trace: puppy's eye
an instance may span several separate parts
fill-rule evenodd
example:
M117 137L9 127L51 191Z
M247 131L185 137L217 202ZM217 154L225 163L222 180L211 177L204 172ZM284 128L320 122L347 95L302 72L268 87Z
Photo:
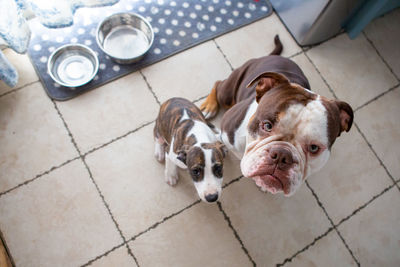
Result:
M219 164L215 164L213 167L213 172L215 176L221 178L223 175L223 166Z
M261 128L265 131L269 132L271 131L273 127L272 123L268 120L264 120L266 121L262 121L260 127L261 125Z
M320 150L318 149L320 149L318 145L312 144L310 144L308 150L309 148L310 153L315 154Z
M195 177L196 177L200 176L201 172L201 169L199 168L195 168L191 170L191 174Z

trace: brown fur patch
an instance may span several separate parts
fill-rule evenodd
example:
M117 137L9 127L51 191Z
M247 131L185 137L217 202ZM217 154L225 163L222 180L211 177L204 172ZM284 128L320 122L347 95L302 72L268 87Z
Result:
M324 97L321 97L321 101L327 111L328 129L328 143L329 141L328 148L330 149L336 139L340 135L342 131L349 131L351 127L353 119L353 111L351 107L347 103L340 101L334 100L330 100Z
M204 154L201 148L200 148L196 146L195 147L191 147L187 154L187 159L186 164L189 172L192 178L195 182L198 182L204 179L204 175L205 159ZM197 176L193 174L193 173L194 168L200 171L199 175Z
M218 82L215 82L214 86L204 102L201 104L200 109L202 111L205 113L212 113L217 114L219 109L219 106L217 98L217 91L216 89L220 81L216 81Z
M157 138L164 138L166 145L166 151L168 151L172 140L174 137L174 145L173 150L175 153L180 150L182 146L186 144L190 145L195 143L194 136L186 136L194 124L193 120L197 120L206 123L206 121L203 115L199 109L191 102L185 99L181 98L171 98L162 104L160 108L159 114L156 120L156 124L154 130L154 136ZM185 109L190 119L181 121L184 114Z
M316 95L309 92L300 87L294 86L290 84L286 84L274 88L265 93L260 102L256 112L253 120L249 124L248 128L250 132L254 134L258 133L259 129L260 122L268 120L274 125L278 122L280 117L282 117L281 113L285 112L290 105L295 104L301 104L305 106L311 101L316 99Z

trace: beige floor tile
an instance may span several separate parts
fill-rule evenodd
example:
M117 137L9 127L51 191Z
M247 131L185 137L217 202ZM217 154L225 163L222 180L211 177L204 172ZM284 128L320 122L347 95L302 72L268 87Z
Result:
M296 43L278 17L274 12L271 16L222 36L217 38L216 41L227 58L234 68L237 68L250 59L268 55L274 48L274 36L278 33L283 45L282 55L288 57L293 55L302 50Z
M229 66L213 41L209 41L164 60L142 70L152 88L160 101L163 102L172 97L183 97L192 101L207 95L216 81L226 78L230 74L231 70Z
M136 264L132 256L129 255L126 246L123 246L111 252L107 255L90 264L90 266L95 267L131 267L136 266Z
M39 79L31 63L27 54L19 54L15 52L11 49L6 49L2 51L6 57L10 62L16 69L19 77L17 85L13 88L19 88L25 85L39 80ZM14 89L9 87L2 81L0 81L0 95Z
M199 199L190 178L182 171L182 175L177 185L173 187L169 186L164 180L164 165L157 162L154 157L153 124L151 124L138 131L87 156L87 162L103 194L123 232L126 237L130 238L146 229L167 216L184 208ZM233 174L228 162L225 167L225 175L224 182L228 182L232 179L238 177L237 173Z
M355 262L338 235L337 235L336 231L331 231L327 236L317 241L316 244L304 252L296 256L292 261L284 266L291 267L300 267L321 266L325 267L350 266L357 266L356 262Z
M399 122L400 108L400 88L397 88L361 109L357 112L355 121L359 126L361 130L380 158L388 169L391 174L396 180L400 179L400 168L399 164L400 160L400 126Z
M76 160L29 184L0 197L0 227L17 266L77 266L83 264L122 242L121 238L90 178L81 160Z
M374 20L366 27L364 31L369 39L371 40L381 55L389 65L399 79L400 77L400 60L399 62L400 54L400 27L397 26L400 25L400 9L396 9L382 17L378 18Z
M310 243L318 236L327 231L330 225L322 210L318 205L308 188L304 184L294 196L287 198L281 195L275 195L261 192L251 179L243 178L238 182L234 183L225 189L225 194L222 200L222 207L230 218L233 225L248 251L258 266L273 266L284 261L284 259L293 255L298 251Z
M293 61L298 64L309 81L311 88L311 90L319 94L329 98L333 100L333 96L329 89L314 66L306 56L302 53L302 54L296 56L292 58Z
M137 258L140 266L241 266L251 266L251 262L241 248L239 241L235 239L233 231L229 227L222 214L216 205L210 205L201 203L193 207L174 217L160 225L155 229L148 232L129 243Z
M362 34L352 41L346 34L342 34L306 52L309 56L340 100L347 101L355 109L385 91L397 84L397 80L386 66L375 50Z
M356 128L352 128L350 132L344 133L338 138L333 146L331 157L326 165L317 173L308 178L309 185L315 190L317 195L335 224L345 217L349 215L356 209L368 201L375 195L381 192L385 187L389 186L392 182Z
M156 118L159 106L152 95L140 73L135 72L83 95L65 102L56 102L82 153L86 152L128 132Z
M339 230L356 257L362 266L399 266L400 260L400 233L399 229L400 215L400 193L398 188L394 187L379 198L375 200L353 217L339 226Z
M44 172L55 166L57 166L78 155L69 137L67 132L52 103L46 95L40 83L35 83L27 87L7 95L0 98L0 170L0 192L3 192Z

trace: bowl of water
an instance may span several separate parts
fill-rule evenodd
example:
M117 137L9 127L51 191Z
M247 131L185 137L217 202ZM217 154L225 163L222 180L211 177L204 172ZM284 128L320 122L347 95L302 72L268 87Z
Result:
M110 15L100 22L97 28L97 33L96 37L97 43L101 50L117 63L124 64L128 64L136 62L143 58L152 45L154 38L154 33L151 25L145 18L135 13L131 13L118 13Z

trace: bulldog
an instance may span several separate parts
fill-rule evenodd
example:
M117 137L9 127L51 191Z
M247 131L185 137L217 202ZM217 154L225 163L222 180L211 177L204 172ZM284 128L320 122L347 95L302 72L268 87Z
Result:
M168 184L172 186L176 184L178 179L177 167L187 169L192 179L199 197L205 202L210 203L217 201L221 195L223 176L223 161L227 151L223 143L218 140L217 136L218 133L211 124L207 122L202 113L194 104L187 100L182 98L172 98L161 105L154 129L155 149L155 157L160 162L165 162L165 179Z
M307 177L319 170L325 165L329 158L331 149L337 137L344 131L349 131L353 121L353 111L348 103L337 100L332 100L312 92L308 81L301 69L292 60L279 56L282 50L282 45L276 35L274 51L268 56L250 60L240 67L234 70L226 80L216 82L210 93L200 107L206 118L210 119L216 115L220 107L226 109L221 122L221 141L241 160L240 167L244 176L254 179L255 183L264 191L272 193L282 193L286 196L292 196Z

